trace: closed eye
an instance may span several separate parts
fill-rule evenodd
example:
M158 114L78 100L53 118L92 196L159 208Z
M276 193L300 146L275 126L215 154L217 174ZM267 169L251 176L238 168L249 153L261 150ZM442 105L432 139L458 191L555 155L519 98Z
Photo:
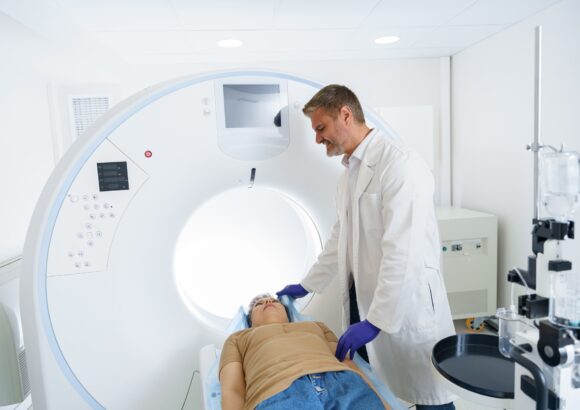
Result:
M254 306L260 306L266 303L268 301L266 300L260 300L255 303ZM273 299L269 301L273 303L281 303L280 301L276 299Z

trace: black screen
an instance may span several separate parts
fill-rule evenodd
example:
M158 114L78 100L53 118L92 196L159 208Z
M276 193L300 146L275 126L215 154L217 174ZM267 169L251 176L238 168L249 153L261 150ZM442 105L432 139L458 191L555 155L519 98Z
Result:
M108 162L106 163L97 163L97 167L99 183L99 190L101 191L129 190L127 166L127 162Z

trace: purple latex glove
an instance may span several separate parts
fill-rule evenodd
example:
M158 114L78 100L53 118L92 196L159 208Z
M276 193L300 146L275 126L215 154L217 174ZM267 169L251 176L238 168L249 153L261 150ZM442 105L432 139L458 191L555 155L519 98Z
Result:
M277 297L280 298L281 296L286 295L292 298L300 298L306 296L309 292L305 289L299 284L290 284L292 285L288 285L281 290L276 293Z
M357 350L371 341L376 338L380 331L381 330L366 320L364 320L350 326L343 335L339 339L335 355L339 361L343 361L350 350L350 359L352 360Z

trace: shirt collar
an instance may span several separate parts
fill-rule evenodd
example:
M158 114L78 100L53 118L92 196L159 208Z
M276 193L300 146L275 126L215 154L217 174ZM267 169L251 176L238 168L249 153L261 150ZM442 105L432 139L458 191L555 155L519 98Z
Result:
M342 158L342 164L347 168L349 168L351 159L355 159L361 162L365 153L370 140L371 140L375 133L375 129L371 129L369 133L363 139L355 149L351 155L349 156L345 154Z

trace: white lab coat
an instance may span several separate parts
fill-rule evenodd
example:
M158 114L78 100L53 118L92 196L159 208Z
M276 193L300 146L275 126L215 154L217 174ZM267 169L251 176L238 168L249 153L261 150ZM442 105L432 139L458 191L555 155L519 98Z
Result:
M433 177L426 163L414 152L374 130L366 138L371 138L361 161L352 208L353 256L352 262L360 319L367 319L382 330L374 341L367 345L370 362L377 374L382 377L397 396L406 401L418 404L444 404L456 398L435 379L431 363L431 351L436 341L455 333L440 267L440 243L433 202L434 188ZM339 182L337 192L338 219L317 261L302 282L303 287L312 292L322 292L334 276L338 275L340 294L342 301L342 322L344 331L349 325L349 296L347 262L347 228L348 175L345 171Z

